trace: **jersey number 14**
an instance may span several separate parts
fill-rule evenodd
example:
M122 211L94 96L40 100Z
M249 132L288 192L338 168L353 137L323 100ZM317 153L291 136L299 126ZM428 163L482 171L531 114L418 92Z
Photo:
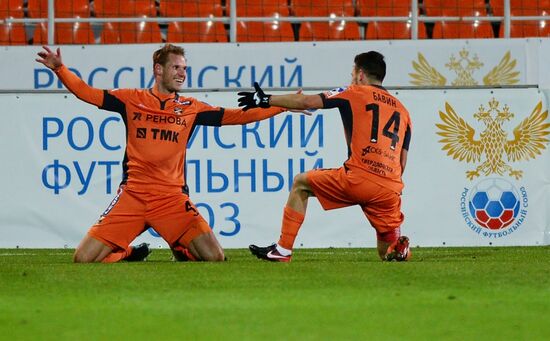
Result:
M399 141L399 136L398 136L400 121L400 114L398 111L394 111L392 115L385 124L382 130L383 136L390 138L392 142L390 148L394 151L396 146ZM372 111L372 117L371 134L370 141L374 143L378 142L379 124L379 118L380 114L379 105L374 103L371 103L365 106L367 111Z

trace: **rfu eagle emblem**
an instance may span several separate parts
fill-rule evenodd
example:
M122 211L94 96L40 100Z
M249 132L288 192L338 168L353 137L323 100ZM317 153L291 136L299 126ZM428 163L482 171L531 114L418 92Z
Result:
M475 130L463 119L459 117L449 103L445 102L445 112L438 111L443 123L435 124L439 130L437 134L443 137L439 142L443 144L442 150L447 151L447 155L451 156L456 159L470 163L479 163L484 155L485 160L473 170L465 172L467 177L470 181L481 174L487 176L494 173L503 176L505 172L519 180L522 176L523 171L514 169L503 160L505 153L508 162L514 162L536 158L546 146L549 141L550 125L547 120L549 111L543 111L541 101L536 105L531 114L520 123L513 131L514 138L508 141L506 132L502 127L504 122L510 120L514 115L506 104L501 110L498 102L493 98L490 102L487 110L482 104L473 117L485 124L486 128L480 135L480 140L474 139Z
M456 74L456 78L450 84L454 86L473 86L478 85L478 81L472 75L484 65L475 54L472 58L469 51L463 49L458 53L458 58L452 54L449 61L445 66ZM515 70L517 61L511 57L510 50L503 57L498 65L494 66L483 78L483 85L511 85L519 82L519 72ZM421 86L446 86L447 80L436 68L431 65L422 53L418 53L418 61L413 61L412 64L417 73L409 73L412 79L410 84Z

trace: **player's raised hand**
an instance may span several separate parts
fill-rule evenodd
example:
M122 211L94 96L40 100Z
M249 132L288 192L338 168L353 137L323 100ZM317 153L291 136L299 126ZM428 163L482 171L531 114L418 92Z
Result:
M35 60L40 63L44 64L47 67L53 70L54 70L59 67L63 64L62 61L60 49L61 48L57 48L56 52L51 51L47 46L43 46L44 50L37 53L37 55L41 58L36 58Z
M238 102L239 107L243 107L243 110L246 111L252 108L260 107L261 108L270 108L269 100L272 95L265 94L257 82L254 83L255 92L238 92L239 97Z

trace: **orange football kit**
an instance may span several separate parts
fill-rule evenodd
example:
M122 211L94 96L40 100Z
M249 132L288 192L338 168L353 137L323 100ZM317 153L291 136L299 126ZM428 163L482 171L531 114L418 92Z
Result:
M208 233L212 230L189 199L185 173L185 160L188 141L196 125L220 126L225 125L239 125L266 119L284 111L282 108L256 109L244 112L240 109L227 109L208 105L191 97L183 97L176 93L168 95L159 93L156 88L148 89L126 89L104 90L92 88L65 67L62 66L54 71L66 87L79 98L102 109L120 113L125 124L126 132L126 148L123 163L123 180L114 199L95 225L88 231L89 235L109 246L115 251L127 249L130 243L148 226L152 226L172 248L181 246L188 247L191 240L204 233Z
M400 227L404 219L401 209L401 191L403 187L402 179L401 154L402 149L408 150L411 136L411 123L409 114L405 107L383 87L370 85L352 85L344 89L338 89L321 94L324 108L338 108L342 119L348 150L348 158L342 167L337 169L318 169L307 172L308 183L324 209L329 210L358 204L377 233L378 240L392 242L399 237ZM285 212L286 218L300 225L304 216L287 208ZM282 245L291 249L292 245Z

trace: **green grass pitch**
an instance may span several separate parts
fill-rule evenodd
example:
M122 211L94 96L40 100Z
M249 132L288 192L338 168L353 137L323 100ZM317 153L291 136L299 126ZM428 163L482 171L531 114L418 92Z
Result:
M230 261L222 263L173 263L167 250L154 250L147 262L107 264L71 264L72 250L0 249L0 340L9 340L313 340L550 340L550 246L533 247L445 248L414 248L412 261L404 263L385 263L377 260L374 249L298 249L289 264L260 261L243 249L225 250Z

